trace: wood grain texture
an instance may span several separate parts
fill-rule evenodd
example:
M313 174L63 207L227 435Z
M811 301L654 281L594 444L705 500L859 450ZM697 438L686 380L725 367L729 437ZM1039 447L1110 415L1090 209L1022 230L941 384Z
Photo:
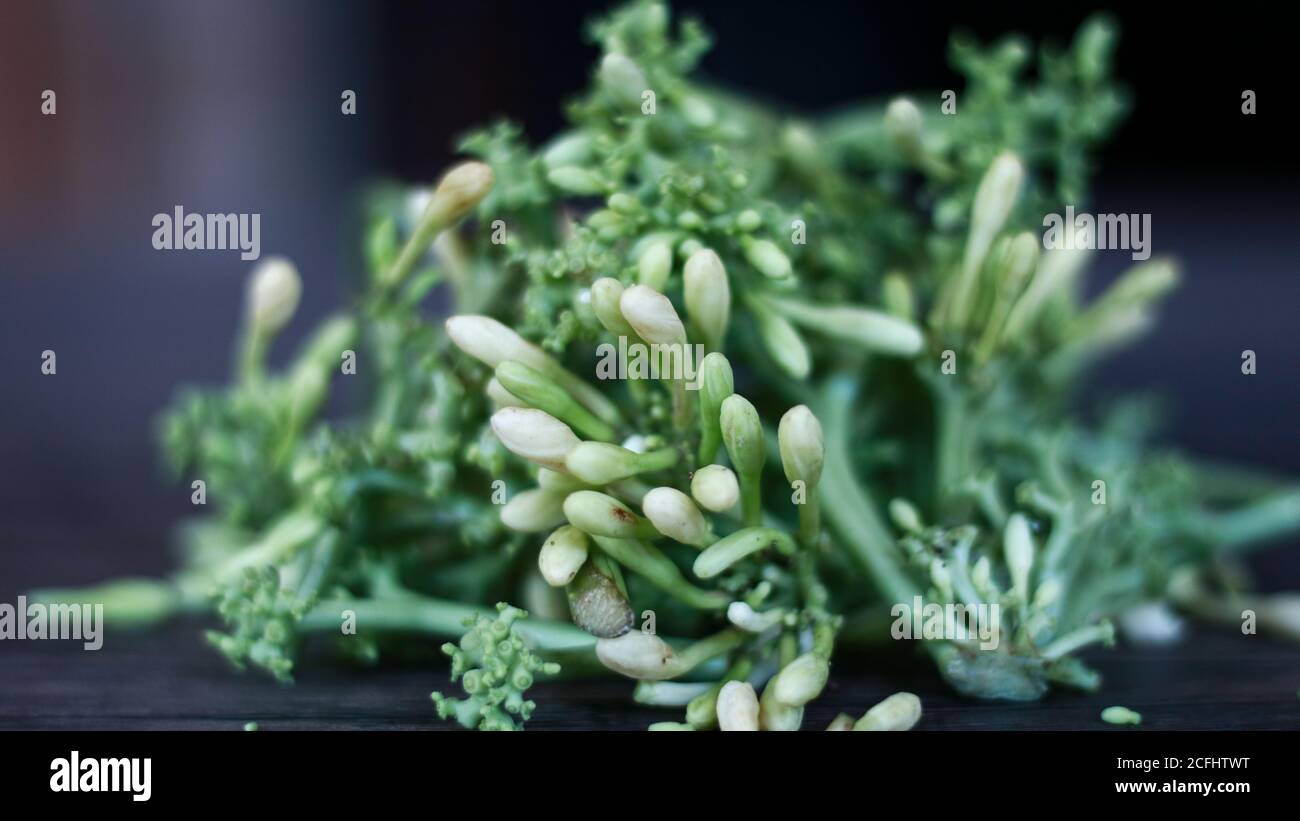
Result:
M190 620L140 634L110 634L102 651L85 653L76 642L0 641L0 729L191 729L238 730L252 720L263 730L290 729L443 730L455 727L436 718L427 694L435 688L450 692L445 665L435 662L358 669L314 653L292 686L279 685L258 674L234 672L202 639L203 623ZM1104 724L1098 717L1103 707L1119 703L1143 713L1143 729L1300 729L1300 646L1206 629L1177 647L1155 650L1122 647L1088 656L1107 678L1100 694L1054 692L1039 704L983 703L962 699L946 689L925 660L904 648L838 662L825 695L808 708L805 727L820 730L840 711L858 715L893 691L910 690L921 696L926 711L918 730L1012 730L1063 729L1133 731ZM529 730L636 730L658 720L679 720L680 711L649 708L631 703L631 682L600 679L548 683L531 690L539 705Z

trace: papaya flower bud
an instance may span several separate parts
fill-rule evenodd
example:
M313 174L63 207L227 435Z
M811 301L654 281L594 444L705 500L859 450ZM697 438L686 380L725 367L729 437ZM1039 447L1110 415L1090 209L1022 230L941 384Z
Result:
M248 321L256 333L266 336L274 334L286 325L295 313L301 296L301 278L295 266L287 258L277 256L265 259L253 270L247 289L247 309Z
M872 708L856 722L853 729L857 731L908 731L919 721L922 714L922 706L919 698L910 692L901 692L890 696Z
M792 275L792 265L788 257L776 244L769 240L742 237L742 249L747 261L757 270L765 276L772 279L783 279Z
M581 166L587 164L592 158L592 139L588 134L581 132L563 134L551 142L544 150L542 160L547 169L552 169L568 166Z
M792 321L816 333L856 344L869 351L901 356L915 356L924 347L924 337L919 327L912 322L872 309L849 306L821 306L784 298L764 297L761 302Z
M1176 643L1183 636L1185 624L1183 619L1166 603L1158 600L1145 602L1134 606L1121 613L1118 619L1120 629L1125 639L1134 644L1150 646L1158 646Z
M998 156L982 178L974 199L968 237L962 267L950 298L949 319L959 327L964 327L975 299L975 289L979 270L994 240L1002 229L1018 197L1024 174L1024 167L1014 153L1007 152Z
M798 706L785 703L776 698L776 681L775 676L764 689L760 703L760 714L759 718L760 728L767 731L797 731L801 728L804 711L803 706Z
M525 403L513 394L506 390L495 377L490 378L485 387L485 394L497 409L507 407L526 407Z
M918 534L925 528L919 513L911 503L901 498L896 498L889 501L888 510L890 517L898 528L906 533Z
M490 165L477 161L468 161L455 166L445 174L436 187L421 219L421 224L435 226L435 233L455 224L477 205L490 191L494 184L494 175Z
M636 332L623 316L620 304L625 288L619 280L609 277L605 277L595 281L591 286L592 308L602 326L613 335L636 338Z
M596 643L596 655L600 662L610 670L631 678L642 680L661 680L671 678L676 675L675 654L671 647L659 637L640 630L631 630L616 638L601 638Z
M616 434L612 428L582 406L550 378L525 364L507 360L496 367L494 377L506 391L522 400L526 405L543 411L575 428L584 435L599 440L608 440Z
M1020 602L1028 602L1029 577L1034 560L1035 549L1028 520L1023 514L1017 513L1009 517L1004 534L1004 556L1012 581L1012 589Z
M671 273L673 256L672 243L667 240L657 240L646 247L638 259L638 276L639 284L660 292L664 290Z
M492 429L504 446L513 453L546 468L563 472L565 468L564 460L569 450L580 442L567 425L544 412L536 409L509 407L497 411L490 419Z
M700 506L712 512L721 513L731 509L739 500L739 485L735 475L729 468L719 465L708 465L694 472L691 482L691 495Z
M724 355L716 351L706 355L700 365L699 379L700 385L699 409L701 422L701 440L698 457L699 463L706 464L713 462L722 443L721 430L721 407L726 398L734 393L734 378L730 364Z
M829 677L829 664L826 659L815 653L808 652L800 655L780 670L769 686L774 688L774 699L788 705L801 707L817 698L825 687Z
M684 267L684 300L689 320L702 337L705 345L711 350L720 350L728 328L731 303L731 297L728 279L724 266L717 254L712 249L701 249L690 256Z
M514 531L528 533L541 532L561 524L565 519L562 507L564 496L537 488L524 491L514 496L500 511L500 518L503 525Z
M732 624L749 633L760 634L782 622L786 612L778 608L766 611L755 611L748 603L736 601L728 605L727 614L728 621Z
M834 718L826 728L826 731L852 731L855 723L853 718L849 715L845 713L840 713Z
M772 311L758 300L749 300L748 303L752 311L763 347L784 373L797 380L805 380L811 369L811 355L801 334L787 318Z
M577 196L590 196L604 193L606 189L606 183L597 173L588 169L575 166L561 166L548 171L546 175L547 182L560 191Z
M646 494L641 504L643 513L660 533L681 543L703 548L715 540L711 527L703 515L688 496L675 488L667 487L656 487Z
M686 340L685 329L670 299L663 294L643 285L637 285L625 290L620 300L621 314L645 342L663 344L684 344Z
M778 428L779 449L786 478L790 482L803 481L809 490L815 488L820 480L824 459L823 431L819 421L806 405L798 405L788 410L781 418Z
M597 77L599 85L616 104L625 108L637 108L641 103L642 96L647 87L647 80L640 67L627 56L617 52L610 52L604 56L598 70Z
M600 442L582 442L572 448L566 456L565 463L568 472L577 478L591 485L602 486L645 472L665 469L676 464L678 457L677 451L669 448L643 453L638 453L617 445Z
M552 587L563 587L573 581L582 565L586 562L588 554L588 540L586 535L572 525L565 525L554 531L543 544L538 556L538 566L543 579Z
M597 491L582 490L570 494L563 503L564 512L569 522L590 535L621 539L657 538L659 534L648 521L640 517L617 499Z
M728 681L719 691L716 708L718 725L721 731L759 731L759 701L753 686L747 682L739 681Z
M898 273L891 273L886 275L882 284L881 300L886 312L897 318L909 321L914 320L916 313L916 301L914 292L908 280L902 275Z
M908 98L896 98L888 105L884 117L884 128L904 156L911 158L920 155L923 118L920 109Z
M766 443L757 411L748 400L736 393L723 400L720 415L721 434L732 463L738 474L741 488L742 514L745 525L756 526L761 522L760 479L766 456Z

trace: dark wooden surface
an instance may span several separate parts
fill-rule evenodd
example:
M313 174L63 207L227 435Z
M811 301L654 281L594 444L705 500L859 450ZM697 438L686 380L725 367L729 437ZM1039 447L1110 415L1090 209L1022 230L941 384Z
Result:
M246 721L257 721L262 730L313 729L438 730L452 728L435 717L428 695L433 688L449 691L445 668L439 665L396 666L362 669L316 657L292 686L279 685L259 675L237 673L203 643L199 621L186 621L144 634L110 634L102 651L84 653L76 642L0 641L0 729L241 729ZM839 711L859 714L888 694L906 688L922 697L926 713L918 729L1070 729L1115 730L1098 719L1101 708L1118 703L1142 712L1144 729L1300 729L1300 647L1223 631L1199 631L1180 646L1158 650L1118 648L1089 656L1107 679L1102 692L1092 695L1059 692L1033 704L982 703L960 699L946 690L922 658L895 649L838 663L826 694L807 711L806 728L821 729ZM677 720L681 711L647 708L631 702L632 683L615 679L556 682L534 688L538 709L530 730L639 729L656 720Z

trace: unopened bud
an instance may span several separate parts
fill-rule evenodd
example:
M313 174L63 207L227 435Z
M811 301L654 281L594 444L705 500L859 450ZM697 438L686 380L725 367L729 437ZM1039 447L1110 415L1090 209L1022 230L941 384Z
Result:
M1012 582L1012 588L1020 601L1027 602L1029 578L1033 563L1035 550L1028 520L1023 514L1016 513L1009 517L1004 534L1004 556Z
M898 528L907 533L918 534L925 528L919 513L911 503L901 498L896 498L889 501L888 510L890 517Z
M568 426L546 413L537 409L509 407L498 410L491 418L491 427L504 446L513 453L544 467L559 471L565 471L564 459L570 449L580 441Z
M719 691L716 710L719 729L723 731L759 731L759 701L753 686L744 681L728 681Z
M722 437L733 465L744 480L760 474L766 458L766 445L759 416L752 403L738 394L731 394L721 403L720 418Z
M446 173L436 187L420 220L420 227L436 233L456 223L478 204L493 189L494 175L491 167L481 162L471 161L459 164Z
M700 399L699 404L701 424L701 440L698 462L706 464L712 462L722 441L721 436L721 407L726 398L732 395L734 390L734 378L730 364L724 355L716 351L706 355L700 365L699 379L700 383Z
M829 663L821 656L814 653L804 653L782 668L769 687L774 687L774 698L783 703L793 706L803 706L818 697L826 685L829 675Z
M923 123L921 111L911 100L904 98L896 98L887 107L884 117L884 125L891 138L904 156L911 158L920 154Z
M623 316L620 304L625 288L617 279L607 277L596 280L591 286L592 308L602 326L608 331L616 336L635 337L636 332Z
M659 637L640 630L632 630L616 638L601 638L596 643L596 654L601 663L610 670L635 679L646 680L659 680L671 678L676 674L675 655L671 647Z
M685 329L670 299L663 294L643 285L638 285L625 290L620 300L620 308L623 316L646 342L662 344L684 344L686 340Z
M788 257L776 244L769 240L744 237L742 241L742 247L747 261L765 276L774 279L783 279L792 275L792 266Z
M731 303L731 297L728 279L725 269L718 255L712 249L702 249L691 255L684 267L684 300L689 320L694 328L704 337L704 343L710 350L720 350L728 328Z
M579 570L586 561L588 554L588 543L587 536L575 527L566 525L553 532L544 543L539 553L538 564L542 576L549 585L557 587L568 585L576 576Z
M615 103L624 108L634 108L640 105L642 96L647 87L645 75L637 64L625 55L615 52L610 52L604 57L598 70L598 81L601 87Z
M922 706L919 698L910 692L901 692L890 696L867 712L854 726L854 731L908 731L919 721L922 714Z
M617 499L599 492L583 490L572 493L564 501L563 510L569 522L590 535L621 539L655 538L659 535L652 525L632 511Z
M259 264L252 273L247 289L247 314L251 325L259 334L270 335L278 331L292 318L298 306L301 294L301 279L295 266L284 257L270 257Z
M739 486L735 475L729 468L719 465L708 465L695 471L691 483L691 494L699 505L712 512L721 513L731 509L739 500Z
M514 496L500 511L500 518L503 525L514 531L528 533L541 532L555 527L565 521L562 506L564 497L538 488L524 491Z
M568 472L577 478L592 485L602 486L628 478L642 472L666 469L677 462L677 450L665 449L644 453L638 453L617 445L600 442L584 442L577 445L567 454L565 462Z
M807 406L799 405L790 409L782 416L778 428L779 449L786 478L788 482L802 481L809 490L815 488L820 480L824 459L823 431L819 421Z
M667 487L657 487L648 492L643 499L641 505L643 513L660 533L681 543L703 548L713 541L713 534L708 522L688 496L675 488Z
M673 254L671 241L661 240L652 243L642 252L638 261L638 275L640 284L660 292L664 290L672 270L672 262Z

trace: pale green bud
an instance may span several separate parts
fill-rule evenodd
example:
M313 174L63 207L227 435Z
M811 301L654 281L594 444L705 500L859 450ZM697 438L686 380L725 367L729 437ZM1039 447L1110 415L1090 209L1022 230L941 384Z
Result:
M984 175L975 195L963 267L964 274L973 278L997 235L1001 231L1017 200L1024 175L1024 168L1017 156L1009 152L998 156Z
M494 375L485 386L485 393L496 408L511 407L525 407L526 403L505 389Z
M598 70L598 82L607 95L618 105L625 108L636 108L640 106L643 92L648 88L645 75L637 64L625 55L615 52L610 52L604 56Z
M716 709L718 726L721 731L758 731L760 706L756 692L751 684L741 681L727 681L718 693Z
M564 500L563 509L569 522L588 534L618 539L655 538L659 535L652 525L615 498L596 491L583 490L572 493Z
M581 132L564 134L552 141L543 153L543 163L549 169L570 166L584 166L592 160L592 139L588 134Z
M804 707L787 704L776 698L775 678L765 686L760 703L760 711L759 722L761 729L767 731L796 731L800 729L804 711Z
M1037 609L1044 609L1052 606L1057 602L1064 591L1063 585L1058 578L1052 577L1040 583L1033 597L1033 607Z
M921 719L922 707L919 697L911 693L901 692L890 696L867 712L854 726L854 731L908 731Z
M697 128L710 128L716 121L716 113L711 105L704 99L694 96L687 96L681 102L681 113L688 123Z
M681 543L701 547L707 546L714 539L711 527L703 515L687 495L672 487L657 487L648 492L644 497L641 505L643 513L660 533Z
M700 398L699 405L701 424L701 440L698 461L705 464L712 462L721 443L721 407L726 398L734 393L734 379L729 361L720 352L712 352L705 356L700 365L699 377L700 385Z
M1004 556L1012 581L1012 589L1020 601L1028 602L1028 595L1029 578L1034 560L1035 549L1028 519L1023 514L1017 513L1009 517L1004 534Z
M248 322L261 335L272 335L288 323L296 311L301 297L301 278L295 266L284 257L269 257L258 264L252 273L248 284L246 299Z
M704 345L712 350L720 350L728 327L731 304L731 296L728 278L724 266L717 254L712 249L702 249L691 255L685 264L683 274L685 307L692 326L703 336Z
M565 519L562 507L564 496L538 488L524 491L515 495L500 511L500 521L508 528L517 532L532 533L548 530L562 523Z
M742 241L742 248L748 262L756 269L766 276L773 279L782 279L792 275L792 265L787 255L774 243L769 240L744 237Z
M637 285L625 290L620 300L621 314L645 342L663 344L684 344L686 340L685 329L670 299L663 294L643 285Z
M672 244L667 239L652 243L642 252L638 260L638 275L640 284L659 292L663 291L671 274L673 257Z
M892 520L899 529L907 533L918 534L925 528L919 513L913 505L905 499L895 498L889 502L888 511Z
M591 489L588 484L570 475L545 468L539 468L537 476L538 486L545 490L564 495L571 493L577 490Z
M741 629L754 634L760 634L781 623L785 615L785 611L776 609L760 612L754 610L748 603L736 601L728 605L727 612L727 618L730 623Z
M739 500L739 485L735 475L729 468L721 465L708 465L695 471L691 481L691 494L699 505L712 512L720 513L731 510Z
M749 233L754 231L761 227L762 223L762 218L758 211L751 209L746 209L738 214L736 218L736 227L742 231Z
M543 579L551 586L562 587L572 582L587 559L588 553L588 540L586 534L572 526L566 525L553 532L543 544L538 557L538 567Z
M759 302L752 302L753 313L764 348L784 373L797 380L805 380L811 369L811 355L803 338L788 319L764 307Z
M768 687L774 687L774 698L782 703L798 707L805 705L818 697L826 685L829 675L829 664L826 659L816 653L805 653L797 657L783 668Z
M914 323L875 310L846 306L829 306L813 305L783 298L765 297L762 303L796 323L822 335L855 343L868 350L902 356L913 356L922 350L925 341L920 329Z
M624 292L624 287L617 279L607 277L596 280L591 286L592 308L603 327L613 335L635 338L636 332L623 316L619 305Z
M589 196L604 193L606 186L604 180L596 173L588 169L575 166L561 166L547 172L546 179L553 186L563 192L579 196Z
M539 465L559 471L565 470L564 459L570 449L580 441L568 426L546 413L537 409L512 407L499 410L491 417L491 427L504 446L513 453Z
M896 98L888 105L884 117L884 128L904 156L911 158L920 154L922 146L923 117L921 111L911 100L904 98Z
M567 471L577 478L592 485L603 486L647 471L660 470L670 467L677 462L677 450L665 449L644 453L638 453L617 445L599 442L583 442L570 449L565 461Z
M764 527L750 527L731 534L715 542L697 556L693 564L693 572L698 578L705 579L717 576L738 562L757 552L773 547L786 556L794 555L796 549L793 539L782 531Z
M799 405L790 409L782 416L778 428L779 449L786 478L788 482L803 481L809 490L815 488L820 481L824 460L823 432L819 421L807 406Z
M676 656L671 647L659 637L640 630L632 630L616 638L601 638L596 643L596 655L600 662L610 670L631 678L643 680L659 680L671 678L677 673Z
M1107 723L1119 725L1139 725L1142 719L1141 714L1126 707L1122 706L1112 706L1104 709L1101 713L1101 719Z
M840 713L834 718L826 728L826 731L852 731L854 727L854 719L849 715L845 713Z
M522 400L529 406L542 410L562 421L571 425L585 435L597 439L605 440L614 437L614 430L580 405L563 389L542 373L520 362L506 361L495 367L495 378L507 391Z
M760 475L766 457L766 448L761 422L756 409L747 399L737 394L732 394L723 400L720 411L720 421L722 436L732 463L743 480Z
M936 558L930 560L929 571L932 584L944 600L951 600L953 591L951 572L943 560Z

